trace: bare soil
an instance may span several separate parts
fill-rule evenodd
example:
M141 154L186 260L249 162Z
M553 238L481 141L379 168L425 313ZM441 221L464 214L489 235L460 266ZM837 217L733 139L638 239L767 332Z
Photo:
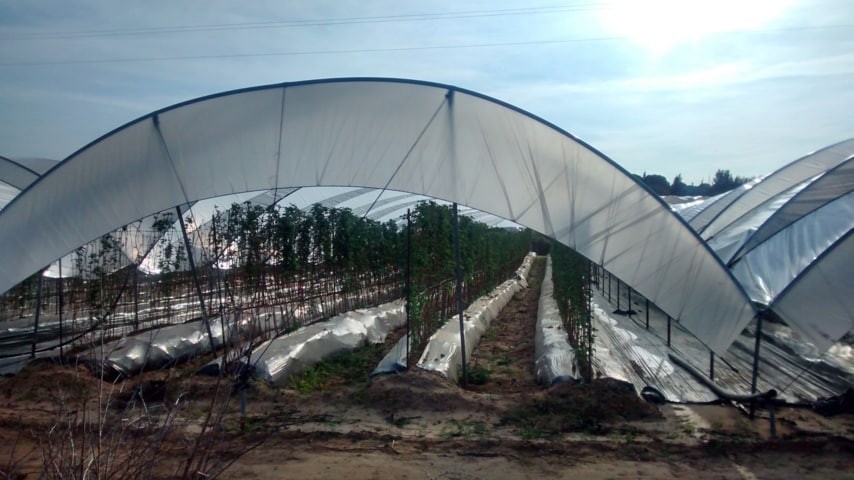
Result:
M518 294L488 331L471 361L489 374L487 382L462 388L435 374L419 371L366 380L372 365L367 361L362 374L344 378L331 374L314 390L305 394L289 388L273 388L256 381L246 392L246 415L241 417L238 393L228 395L229 383L192 374L207 358L114 384L100 381L83 368L46 362L30 365L18 376L0 379L0 478L59 478L46 475L45 452L72 437L81 446L81 425L104 424L103 430L172 418L169 430L126 430L124 435L144 440L118 442L114 457L142 458L154 443L160 446L146 475L116 475L111 478L180 478L192 453L203 450L209 460L190 469L191 478L212 478L220 468L229 467L219 478L477 479L566 478L618 479L627 478L684 478L699 479L854 478L854 418L848 414L825 419L808 409L781 408L777 413L777 438L771 440L766 410L753 420L731 405L649 405L623 383L600 379L588 385L558 384L546 389L532 381L533 333L542 264L535 263L529 288ZM74 418L71 436L55 435ZM218 412L205 432L200 434L209 412Z

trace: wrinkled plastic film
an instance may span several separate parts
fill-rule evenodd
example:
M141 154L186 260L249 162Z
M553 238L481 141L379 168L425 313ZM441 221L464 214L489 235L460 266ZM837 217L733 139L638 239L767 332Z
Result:
M78 357L97 374L101 372L105 377L128 377L146 370L156 369L203 354L210 351L210 341L203 319L182 324L157 329L124 338L98 346ZM219 348L223 343L223 334L222 323L216 319L209 321L214 347ZM234 328L234 320L229 320L230 328Z
M549 386L558 381L577 381L577 366L574 352L568 341L568 335L563 325L557 303L553 297L554 289L552 278L552 263L550 255L546 260L546 267L539 300L536 326L535 331L535 373L537 381L541 384Z
M465 337L466 357L468 359L492 320L496 318L515 293L525 288L525 280L535 257L535 253L529 253L525 258L513 278L506 281L497 287L490 293L474 301L463 313L463 333ZM457 381L459 377L459 371L462 365L462 351L460 337L460 327L455 316L431 336L425 349L417 365L421 369L440 373L450 380Z
M402 327L405 323L405 300L397 300L376 307L351 311L334 317L329 320L308 325L284 336L265 342L253 351L248 363L254 367L255 376L271 384L283 386L288 384L291 376L302 372L305 368L321 361L339 352L350 351L370 343L381 343L392 330Z

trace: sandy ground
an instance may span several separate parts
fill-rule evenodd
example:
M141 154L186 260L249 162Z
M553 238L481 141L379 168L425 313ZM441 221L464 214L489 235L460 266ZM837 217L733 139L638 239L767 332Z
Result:
M149 459L152 470L116 471L101 478L179 478L193 450L208 460L188 468L188 478L212 478L227 465L218 478L478 479L565 478L615 479L630 478L753 479L814 478L854 478L854 418L850 415L825 418L807 409L778 409L775 439L770 438L768 412L762 409L754 420L732 405L650 405L622 384L599 380L590 385L561 384L546 389L532 382L532 342L539 282L535 277L526 291L521 291L489 329L472 360L490 374L487 383L462 388L423 370L366 381L369 365L361 378L327 378L320 388L303 394L292 389L275 389L256 382L247 392L246 416L241 418L237 395L222 395L228 385L192 373L205 359L113 384L98 380L81 367L44 363L31 365L16 377L0 378L0 478L35 478L51 470L45 454L73 441L78 450L83 449L82 424L91 432L101 425L102 451L113 445L112 458ZM200 436L208 412L215 412L209 428ZM146 420L161 426L133 431ZM532 276L542 275L542 265L535 264Z

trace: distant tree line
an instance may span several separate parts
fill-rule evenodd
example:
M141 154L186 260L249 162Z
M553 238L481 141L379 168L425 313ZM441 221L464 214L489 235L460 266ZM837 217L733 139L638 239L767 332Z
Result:
M704 182L698 185L693 184L689 185L685 184L680 173L670 183L665 176L654 174L635 175L636 178L645 184L658 195L695 196L714 196L733 189L751 180L751 178L738 176L734 176L729 170L719 169L715 174L711 184Z

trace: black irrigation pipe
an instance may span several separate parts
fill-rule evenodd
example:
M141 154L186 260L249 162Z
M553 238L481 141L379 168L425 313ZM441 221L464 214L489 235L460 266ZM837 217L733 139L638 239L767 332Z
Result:
M777 391L773 389L763 392L748 394L738 393L723 389L716 384L703 373L692 365L670 352L668 356L674 363L691 373L695 378L705 385L719 397L726 400L734 401L743 403L761 401L770 401L777 397Z

